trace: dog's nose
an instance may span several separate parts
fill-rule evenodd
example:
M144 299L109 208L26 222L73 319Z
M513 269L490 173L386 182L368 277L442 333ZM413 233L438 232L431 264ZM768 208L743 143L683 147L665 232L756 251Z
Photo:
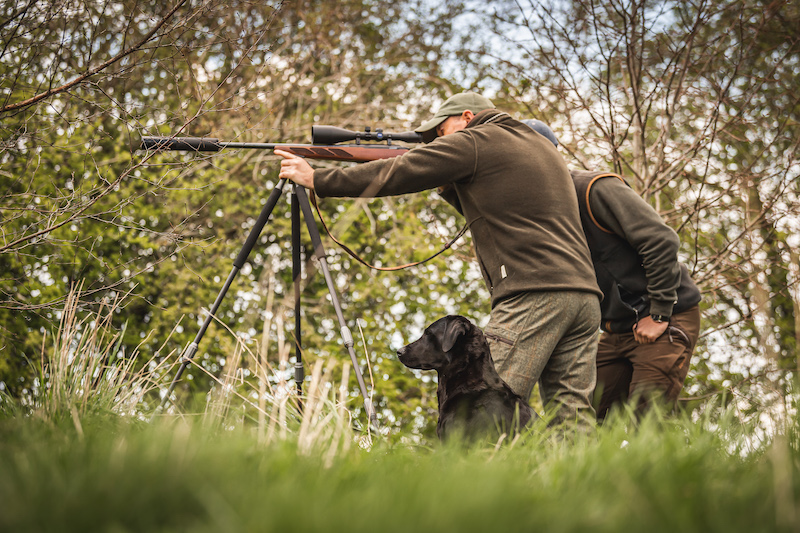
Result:
M404 346L397 351L397 355L398 357L402 357L405 354L406 350L406 346Z

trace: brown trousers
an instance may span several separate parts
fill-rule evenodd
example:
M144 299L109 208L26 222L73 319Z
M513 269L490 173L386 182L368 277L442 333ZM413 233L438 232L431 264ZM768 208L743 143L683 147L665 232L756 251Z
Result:
M699 336L700 322L700 309L696 306L686 311L672 316L667 331L652 344L639 344L634 338L633 333L615 334L604 332L599 341L597 356L597 390L594 396L600 395L596 408L598 420L602 420L612 405L624 402L629 398L637 400L637 413L642 414L656 396L671 405L675 405L688 372L693 351Z

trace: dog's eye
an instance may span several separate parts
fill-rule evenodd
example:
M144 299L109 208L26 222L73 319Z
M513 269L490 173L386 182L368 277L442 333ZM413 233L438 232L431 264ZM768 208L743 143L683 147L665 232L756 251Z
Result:
M438 340L438 336L435 334L428 331L424 331L422 336L420 340L425 342L426 344L430 344L437 345L439 341Z

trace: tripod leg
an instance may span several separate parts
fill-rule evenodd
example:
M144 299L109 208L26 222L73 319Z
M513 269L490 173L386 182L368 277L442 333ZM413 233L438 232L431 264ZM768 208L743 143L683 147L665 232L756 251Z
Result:
M368 394L362 373L353 347L354 343L352 335L346 324L336 292L334 284L328 268L325 253L308 198L304 188L295 185L294 189L299 201L314 248L314 252L319 261L340 326L341 335L345 346L349 352L370 423L377 427L377 420L373 406Z
M301 292L301 274L302 270L301 259L300 214L297 194L296 190L298 186L293 186L291 197L291 211L292 275L294 291L295 355L294 377L298 399L298 401L302 393L302 385L304 377L304 371L302 359L301 318L301 304L300 300Z
M181 364L158 408L156 413L162 409L170 397L183 373L194 357L200 342L237 274L244 264L274 208L277 203L286 180L282 178L273 190L234 263L233 267L223 287L219 293L194 341L187 346L181 356Z

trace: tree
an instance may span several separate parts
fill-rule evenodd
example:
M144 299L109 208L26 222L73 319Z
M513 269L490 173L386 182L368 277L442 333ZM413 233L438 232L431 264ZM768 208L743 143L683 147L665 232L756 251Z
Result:
M3 7L1 68L2 76L2 217L0 322L5 354L0 370L0 383L13 394L21 396L30 385L45 332L53 328L70 285L84 283L79 302L87 310L112 293L128 294L117 327L125 326L124 346L138 346L144 360L154 353L174 355L192 338L239 247L274 182L276 162L268 153L250 151L209 156L133 152L140 134L210 135L229 140L304 140L312 122L355 128L377 124L389 129L407 129L416 113L451 88L437 80L435 63L451 17L442 8L424 11L417 1L354 0L334 3L304 1L254 4L247 2L180 2L168 11L131 2L100 3L70 2L14 3ZM425 251L418 233L431 231L430 249L440 244L435 231L450 231L455 216L418 198L377 202L323 203L322 210L334 221L344 215L352 221L334 228L366 255L387 262ZM405 288L337 258L330 260L341 291L364 299L347 303L349 316L372 316L371 346L377 346L378 394L398 395L383 375L400 371L400 365L384 357L408 331L402 317L416 316L431 304L419 295L425 286L410 280ZM290 292L287 206L280 204L219 318L252 343L265 313L262 297L271 276L279 299ZM326 307L322 279L309 273L302 298L310 333L304 343L321 356L342 353ZM210 334L196 360L213 374L223 365L235 341L222 332ZM179 393L208 390L204 373L192 371ZM401 209L424 217L422 224L408 225L394 218ZM407 313L389 309L401 290L409 304ZM437 263L428 268L450 271L469 268L466 263L453 267ZM376 236L397 227L396 240ZM430 307L441 310L445 303L435 302Z
M606 2L578 0L566 2L504 2L476 9L493 30L492 39L468 40L460 58L501 89L499 94L524 115L541 118L553 126L573 166L621 172L679 233L683 242L682 257L703 289L704 332L687 388L696 395L726 389L767 369L797 368L797 319L800 309L795 249L800 213L797 153L798 96L793 92L800 49L797 8L788 2L737 2L621 0ZM778 381L761 380L760 395L774 383L786 384L783 373L770 375Z

